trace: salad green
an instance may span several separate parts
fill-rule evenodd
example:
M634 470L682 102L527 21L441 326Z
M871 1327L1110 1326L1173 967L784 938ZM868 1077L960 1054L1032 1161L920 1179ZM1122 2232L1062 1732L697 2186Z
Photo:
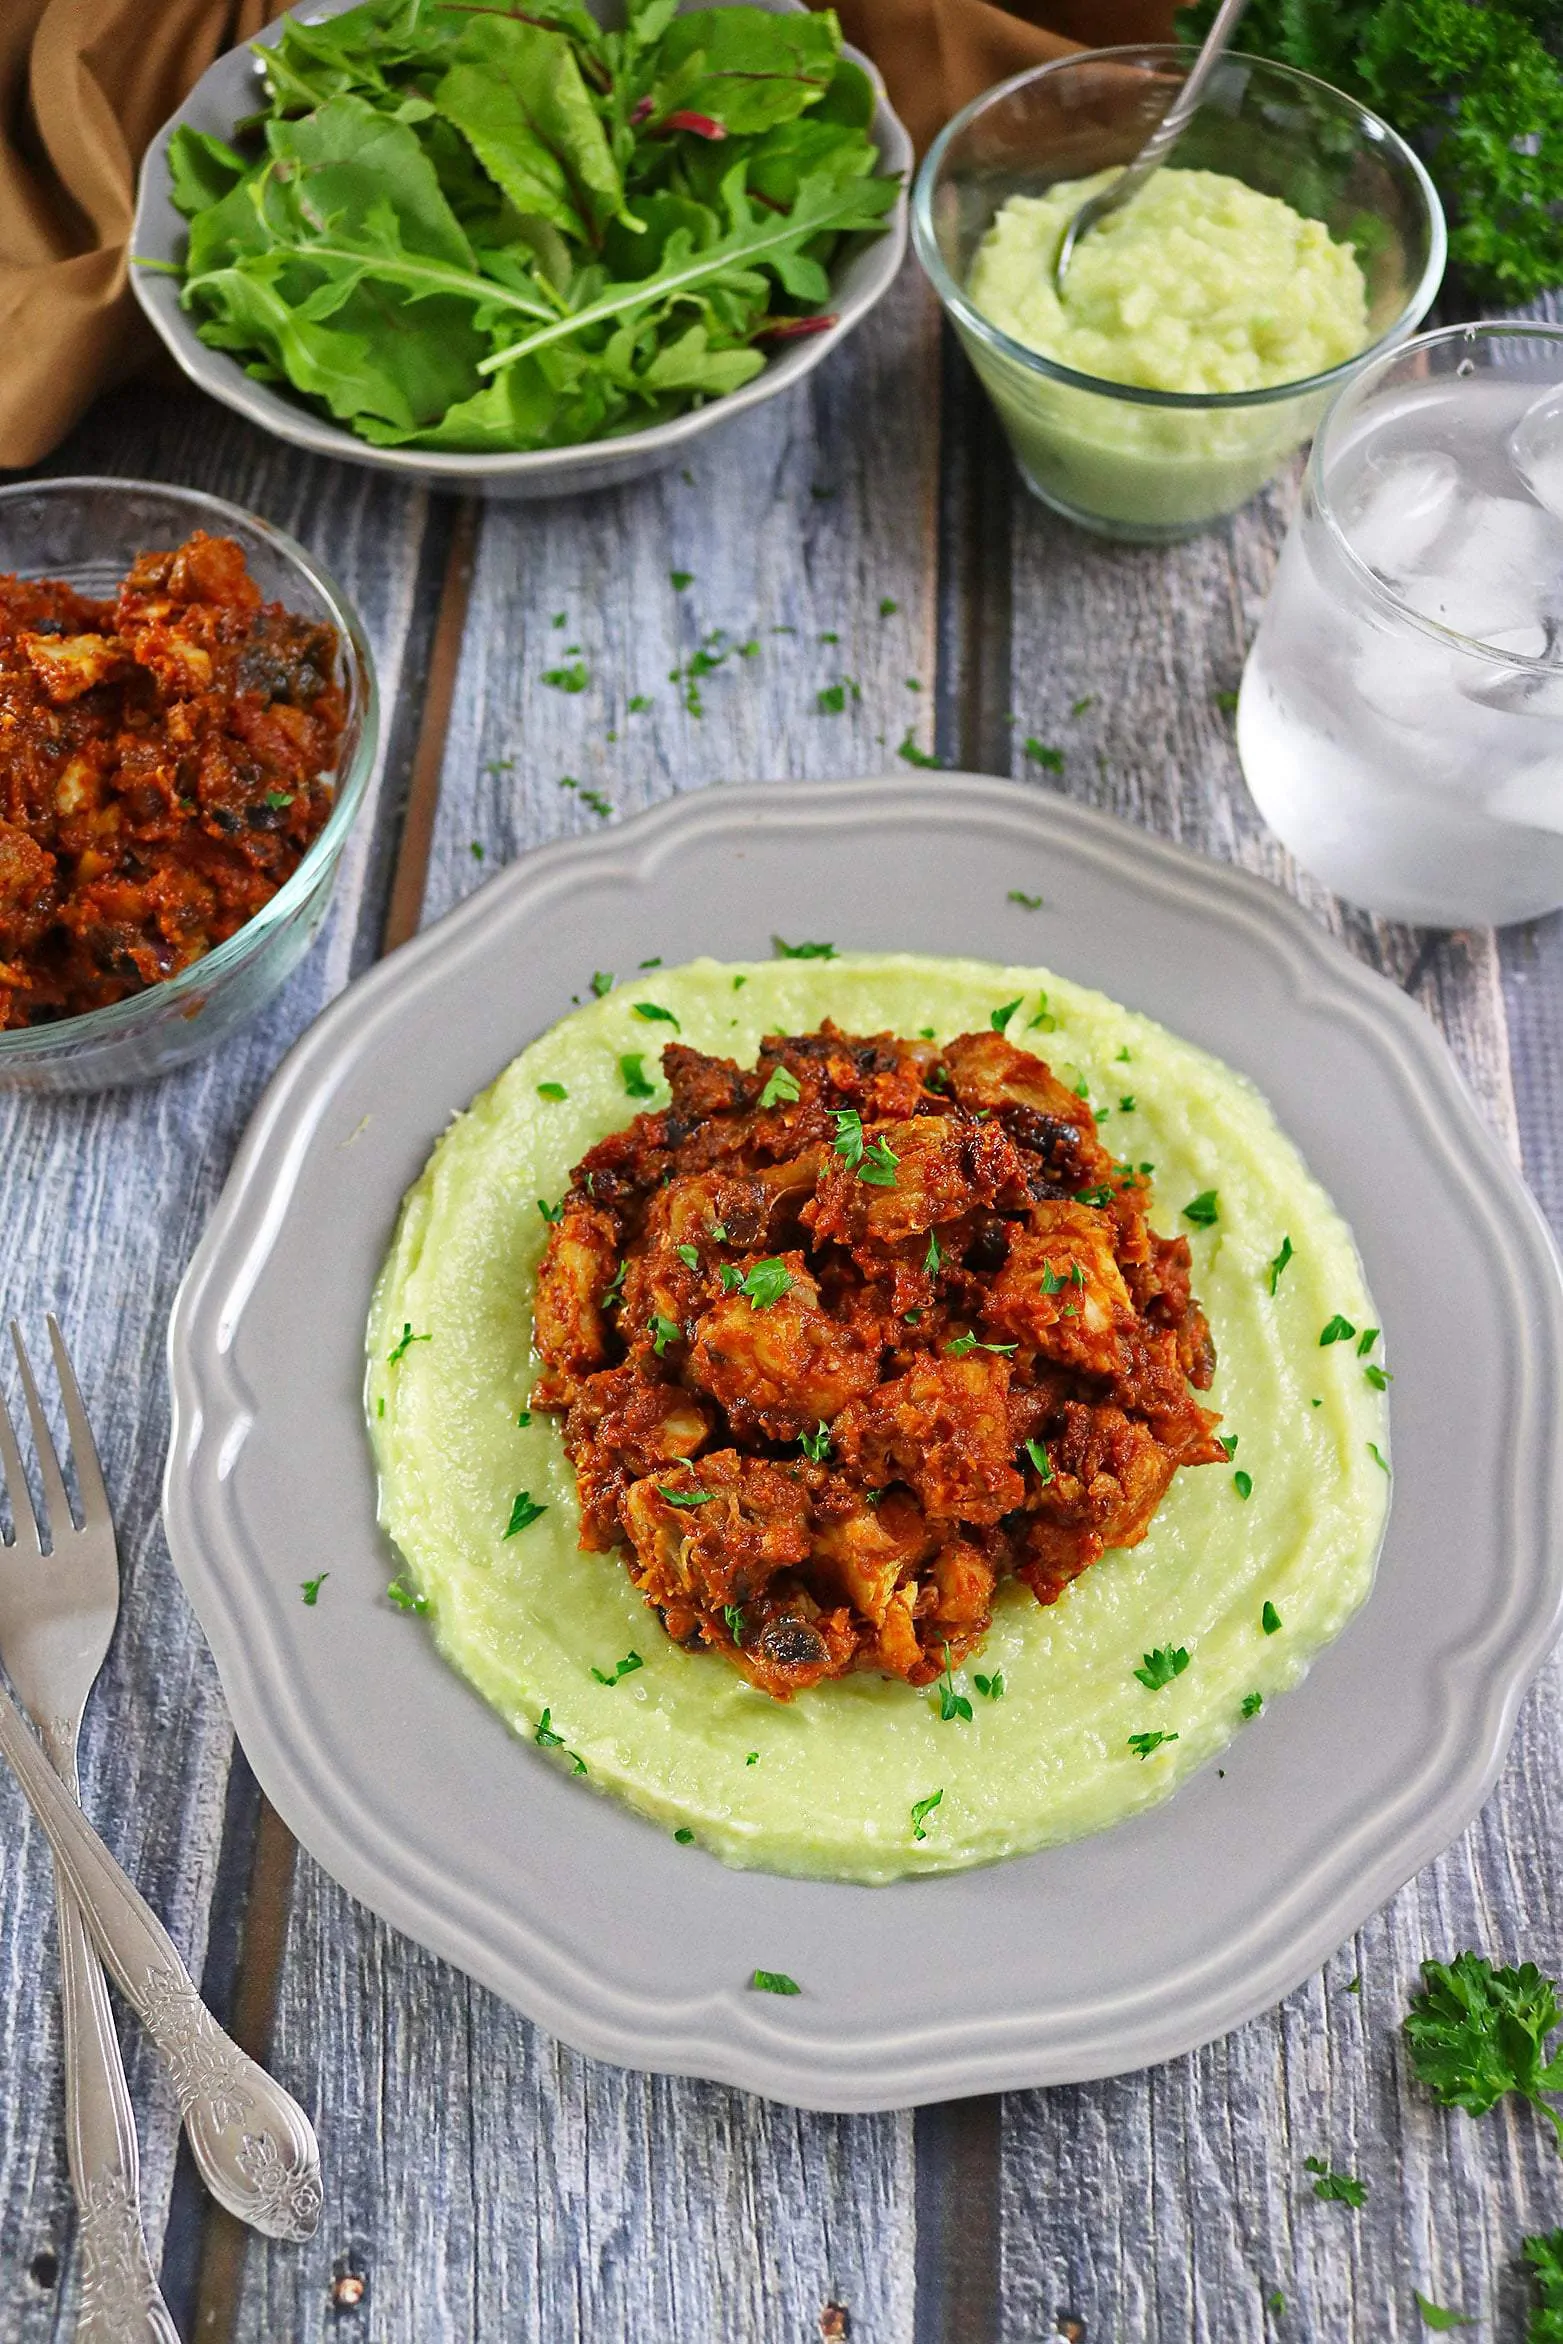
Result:
M768 345L828 326L829 265L846 237L881 228L899 182L878 172L870 79L844 55L833 12L779 14L742 4L676 13L677 0L630 0L623 30L602 30L579 0L536 0L526 14L444 0L370 0L312 25L289 16L276 46L256 48L268 103L235 131L236 145L183 126L169 145L172 201L191 221L182 300L207 344L233 352L256 379L284 383L371 443L474 452L533 450L622 435L734 390L763 370Z

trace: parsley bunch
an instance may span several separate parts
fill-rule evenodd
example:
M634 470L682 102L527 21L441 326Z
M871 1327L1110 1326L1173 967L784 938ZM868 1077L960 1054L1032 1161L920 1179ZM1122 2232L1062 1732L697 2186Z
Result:
M1243 22L1241 46L1322 78L1378 111L1419 149L1451 221L1450 256L1476 295L1517 305L1563 282L1563 213L1556 200L1563 173L1563 77L1556 0L1253 0ZM1179 38L1200 40L1214 12L1215 0L1200 0L1178 14Z
M1554 1984L1532 1964L1497 1970L1475 1952L1465 1951L1451 1963L1423 1962L1424 1991L1415 1997L1403 2025L1413 2068L1420 2081L1445 2105L1483 2115L1510 2091L1519 2095L1546 2117L1563 2147L1563 2116L1541 2095L1563 2091L1563 2053L1546 2060L1545 2041L1563 2021Z
M260 380L279 381L371 443L481 452L573 445L654 424L746 383L763 369L769 343L814 329L831 291L828 267L844 236L879 228L897 193L869 136L875 94L864 72L844 58L832 13L782 15L744 4L677 14L677 0L630 0L622 30L603 30L580 0L540 0L524 14L452 0L366 0L326 23L287 17L276 46L257 49L268 103L230 144L186 125L169 144L170 197L191 222L182 298L203 341L235 354Z

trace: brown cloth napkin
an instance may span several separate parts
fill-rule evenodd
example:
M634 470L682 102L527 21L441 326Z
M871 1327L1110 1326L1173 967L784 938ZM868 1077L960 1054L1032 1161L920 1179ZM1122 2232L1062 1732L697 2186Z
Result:
M151 138L214 58L281 12L281 0L0 0L0 435L0 468L36 463L62 438L96 394L148 361L154 344L130 293L128 247L137 165ZM996 80L1077 46L1169 38L1174 0L1022 0L1023 14L1012 14L988 0L839 0L846 37L873 56L920 151L954 110Z

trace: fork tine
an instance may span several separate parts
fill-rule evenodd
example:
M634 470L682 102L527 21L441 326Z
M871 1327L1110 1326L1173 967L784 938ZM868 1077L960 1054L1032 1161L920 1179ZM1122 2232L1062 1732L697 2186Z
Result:
M57 1550L76 1528L48 1423L45 1417L18 1322L11 1321L11 1334L21 1374L25 1399L32 1428L39 1474L49 1524L51 1548ZM41 1525L37 1525L41 1547Z
M10 1499L16 1547L25 1547L30 1535L33 1550L41 1556L42 1544L23 1464L12 1421L3 1394L0 1394L0 1461Z
M109 1503L93 1435L74 1371L57 1318L51 1311L46 1318L73 1455L85 1526L90 1527L110 1519Z

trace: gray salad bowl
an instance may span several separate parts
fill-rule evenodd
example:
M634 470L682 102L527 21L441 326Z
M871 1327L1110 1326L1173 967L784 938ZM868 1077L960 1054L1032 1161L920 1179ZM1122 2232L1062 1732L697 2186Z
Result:
M878 94L872 132L884 171L902 176L902 190L879 235L853 241L832 285L833 326L787 345L749 384L669 421L610 439L546 450L496 455L374 446L277 387L250 378L237 358L203 343L180 303L180 280L159 268L132 266L132 283L143 311L183 372L202 389L264 429L304 449L400 476L407 481L463 494L522 500L581 493L628 482L684 458L694 441L803 379L866 317L897 276L907 244L907 191L914 159L909 135L888 104L877 69L863 53L845 44L842 52L868 74ZM271 46L280 38L281 20L215 61L149 146L142 165L131 247L134 261L178 265L185 255L187 224L170 199L168 149L173 134L184 125L231 141L235 126L262 105L261 73L251 47ZM316 0L292 12L315 22L346 12L357 0ZM802 13L802 0L750 0L777 13Z

